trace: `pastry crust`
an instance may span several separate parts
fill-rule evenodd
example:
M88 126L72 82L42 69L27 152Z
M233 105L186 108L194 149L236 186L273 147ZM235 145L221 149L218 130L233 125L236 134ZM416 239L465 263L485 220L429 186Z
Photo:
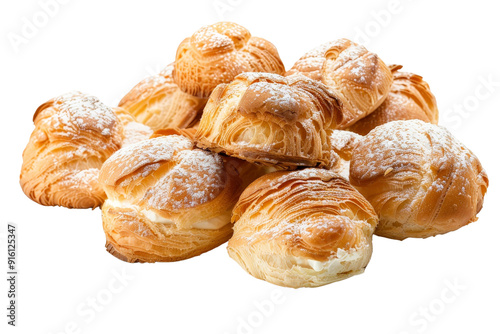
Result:
M219 22L214 24L205 26L196 31L190 38L186 38L178 47L175 64L174 77L182 91L201 98L207 98L218 84L231 82L238 74L246 72L263 72L274 73L283 75L285 71L284 66L274 45L266 40L258 37L252 37L249 31L240 25L229 22Z
M338 126L339 129L344 129L371 113L384 101L388 94L393 80L391 71L388 67L376 54L369 51L365 48L347 39L341 39L326 43L307 53L297 61L291 69L287 72L287 76L292 76L298 74L303 74L315 80L319 80L336 93L342 102L343 120Z
M120 107L116 107L112 109L120 121L122 126L122 147L125 147L140 141L148 139L153 134L153 130L148 126L138 122L136 120L131 114L124 109Z
M476 220L477 213L481 210L488 183L488 178L477 157L457 140L444 128L417 120L391 122L380 126L371 131L354 149L350 167L350 181L371 203L380 217L380 222L376 231L377 235L401 240L410 237L424 238L453 231Z
M229 158L225 159L214 153L194 148L194 144L189 138L178 135L166 135L143 141L120 150L107 160L101 170L99 179L108 197L102 208L103 226L106 236L108 250L120 259L130 262L176 261L192 257L214 248L228 240L232 232L230 224L231 211L244 187L261 174L253 175L254 171L248 163Z
M160 129L155 131L151 136L151 138L154 138L162 136L171 135L179 135L184 136L192 140L194 140L195 134L197 130L194 128L187 128L183 129L177 128L167 128L163 129Z
M234 233L228 244L229 255L254 277L279 285L294 288L320 286L350 277L363 272L370 259L372 251L372 235L378 220L375 212L366 199L343 178L334 172L320 169L306 169L299 171L285 171L268 174L254 181L243 193L233 211Z
M389 94L382 104L372 113L366 117L358 121L348 128L349 131L353 131L361 135L365 135L378 126L392 121L417 119L426 122L434 124L438 124L438 110L436 100L430 89L429 85L425 82L421 76L411 73L398 71L403 67L399 65L390 65L391 70L394 78Z
M150 127L154 130L169 127L176 127L183 128L188 127L197 122L202 112L207 100L204 98L199 98L183 92L175 82L172 73L175 64L172 63L157 75L146 78L138 84L120 101L119 106L125 109L136 118L136 120Z
M289 169L299 166L327 166L331 159L331 150L329 144L328 131L335 128L341 120L340 106L335 96L322 84L305 76L283 77L278 75L265 73L245 73L236 77L231 84L218 86L211 96L204 111L196 136L197 145L218 152L222 152L252 162L279 166L280 168Z
M332 162L328 169L336 172L349 181L349 175L350 161L352 157L352 153L357 144L362 140L362 136L350 131L340 130L333 130L330 135L330 139L333 158L332 157Z
M105 160L114 152L120 148L122 140L122 130L120 122L111 108L107 107L95 97L78 92L72 92L50 100L39 107L33 117L35 128L23 153L23 161L20 178L20 184L25 194L34 201L40 204L50 206L62 206L70 208L94 208L100 205L105 199L105 194L97 181L99 169Z

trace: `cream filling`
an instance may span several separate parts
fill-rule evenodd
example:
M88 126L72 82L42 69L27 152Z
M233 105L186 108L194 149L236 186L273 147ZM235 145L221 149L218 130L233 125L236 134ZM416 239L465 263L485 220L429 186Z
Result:
M156 212L152 210L142 208L139 206L111 199L106 199L107 203L112 206L118 208L123 208L132 209L140 213L146 217L150 221L154 223L169 224L175 224L175 222L169 219L162 216ZM198 221L192 224L192 228L204 229L213 230L219 229L226 225L230 223L231 215L231 211L222 215L208 219Z
M361 257L362 251L357 250L351 251L346 251L342 249L339 249L336 256L330 260L324 261L319 261L310 259L306 259L299 257L294 256L290 258L291 262L301 267L311 269L317 272L320 272L324 270L329 271L338 271L342 266L339 262L353 262L357 260Z
M325 268L329 268L336 259L334 259L326 261L320 261L309 259L305 259L297 257L293 257L295 258L291 261L293 262L297 265L307 268L312 269L317 272L324 270Z

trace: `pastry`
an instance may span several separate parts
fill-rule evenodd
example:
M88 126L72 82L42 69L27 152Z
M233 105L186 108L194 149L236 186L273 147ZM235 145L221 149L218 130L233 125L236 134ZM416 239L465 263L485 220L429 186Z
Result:
M136 120L133 116L124 109L116 106L113 110L120 121L122 125L122 147L124 147L149 138L153 133L154 131L148 126L138 122Z
M445 128L417 120L395 121L381 125L373 130L358 143L353 152L350 167L350 181L370 202L381 219L376 231L377 235L400 240L410 237L424 238L453 231L476 220L477 213L481 210L484 196L488 186L488 178L477 157L450 134Z
M120 148L122 140L122 132L121 125L112 109L106 106L95 97L78 92L72 92L50 100L39 107L36 111L33 118L35 128L23 153L23 161L20 178L20 184L25 194L34 201L40 204L50 206L62 206L70 208L94 208L98 206L104 201L105 195L97 180L99 170L104 161L115 151Z
M166 128L164 129L160 129L155 131L151 136L151 138L160 137L158 136L175 135L179 135L184 136L194 141L194 137L197 130L193 128L186 128L182 129L178 128Z
M265 175L253 182L242 194L233 211L234 233L228 244L229 255L249 273L255 277L278 285L295 288L320 286L344 279L363 272L370 259L372 251L372 235L378 220L376 214L368 201L342 177L331 171L312 168L298 171L282 171Z
M107 160L101 169L99 179L108 197L102 207L102 216L108 251L115 256L125 261L138 262L177 261L195 256L214 248L228 240L232 233L230 221L232 209L244 187L260 175L253 172L249 163L230 158L225 159L214 153L195 148L193 143L189 138L178 135L165 135L136 143L118 151Z
M438 124L438 110L435 97L430 90L429 85L425 82L421 76L406 72L398 72L403 66L395 65L390 66L394 79L389 94L382 104L371 114L353 124L347 129L362 135L365 135L377 126L393 121L415 119L434 124Z
M240 25L229 22L221 22L205 26L194 33L190 38L186 38L179 46L177 51L173 76L182 91L200 98L207 98L218 84L231 82L239 74L245 72L269 72L283 75L285 71L284 66L274 45L266 40L258 37L252 37L249 31Z
M333 156L331 165L327 168L336 172L342 176L347 180L349 180L349 171L350 161L352 157L352 153L354 149L358 143L363 138L362 136L350 131L340 130L332 130L330 136L329 135L331 146Z
M341 39L324 44L309 52L299 59L295 65L287 72L287 76L302 74L320 81L336 93L342 103L343 121L338 125L338 129L344 129L371 113L384 101L388 94L393 80L391 71L387 66L376 54L357 44L346 39Z
M157 75L146 78L138 84L120 101L119 106L125 109L135 117L137 121L150 127L154 130L169 127L176 127L183 128L188 127L196 122L200 117L206 102L206 98L199 98L183 92L174 81L172 73L175 64L171 64Z
M212 94L206 106L196 134L197 145L215 152L222 152L252 162L275 165L285 169L300 166L327 166L331 159L331 149L329 144L328 131L335 128L342 118L337 98L321 83L303 76L284 77L275 74L261 73L245 73L236 77L232 83L219 85Z

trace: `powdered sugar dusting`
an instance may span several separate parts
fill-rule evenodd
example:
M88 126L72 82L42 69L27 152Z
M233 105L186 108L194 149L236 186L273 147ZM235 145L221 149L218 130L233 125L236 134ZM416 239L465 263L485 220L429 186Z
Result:
M225 52L233 50L236 46L231 37L238 39L245 35L249 37L249 33L243 27L233 24L223 24L210 25L204 26L194 33L191 39L191 42L200 53L209 52L215 50Z
M97 179L99 171L97 168L90 168L81 170L74 174L69 175L69 177L62 183L67 183L68 188L72 188L87 189L91 193L96 185L97 183Z
M371 84L373 81L374 68L371 64L377 64L377 56L374 54L369 52L362 46L357 46L353 45L340 53L336 60L335 68L341 69L344 71L349 72L350 79L355 82L361 84Z
M135 121L127 123L124 127L124 138L122 143L122 147L125 147L147 139L152 135L154 131L149 127L141 123Z
M293 91L291 87L282 84L263 82L253 83L249 88L255 92L255 96L259 98L262 94L268 97L262 102L269 108L268 110L272 112L278 112L284 110L295 110L299 106L297 106L299 98L298 94Z
M363 137L353 132L349 131L337 130L333 130L330 136L331 144L333 149L338 152L347 153L347 154L354 149L357 144Z
M64 130L69 130L75 125L82 130L91 130L99 132L106 137L111 136L112 130L117 122L117 118L112 109L100 102L96 97L75 91L63 95L54 99L54 104L60 111L57 115L55 126L62 126Z
M222 158L218 155L213 153L201 150L200 149L181 151L178 156L179 162L166 174L160 179L150 194L148 202L151 207L160 210L168 205L175 210L194 207L213 200L225 186L225 177Z
M127 175L148 164L154 164L158 162L171 160L175 153L182 150L190 150L194 145L192 141L185 137L176 135L171 135L169 136L164 136L142 141L123 148L114 153L105 163L103 168L107 168L107 166L112 165L115 169L120 170L120 175ZM146 176L156 169L152 168L141 176Z
M443 161L453 161L456 168L464 168L471 165L471 157L472 153L462 145L459 141L454 138L448 130L442 127L423 122L419 120L409 120L407 121L396 121L384 124L376 128L370 132L356 150L357 159L355 168L358 175L363 175L363 178L371 178L391 168L396 168L401 167L404 162L409 159L417 163L419 161L409 157L418 155L423 162L432 163L431 158L432 152L439 152L439 155Z

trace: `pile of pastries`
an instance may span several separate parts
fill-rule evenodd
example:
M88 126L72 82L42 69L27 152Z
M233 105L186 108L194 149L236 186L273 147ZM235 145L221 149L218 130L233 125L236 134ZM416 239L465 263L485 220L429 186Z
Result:
M403 72L400 65L387 65L374 53L345 38L326 43L308 52L286 71L275 46L265 39L252 36L248 30L236 23L220 22L201 28L180 44L174 62L158 74L140 82L114 107L108 107L95 97L79 92L72 92L56 97L41 105L34 114L34 130L24 151L20 181L22 189L29 198L43 205L77 208L101 208L107 251L121 260L131 262L163 262L184 260L208 251L228 241L228 255L251 275L278 285L290 287L315 287L344 279L363 272L372 255L372 234L395 239L424 238L453 231L476 220L488 186L488 178L477 157L444 128L437 125L438 111L435 98L426 82L419 75Z

